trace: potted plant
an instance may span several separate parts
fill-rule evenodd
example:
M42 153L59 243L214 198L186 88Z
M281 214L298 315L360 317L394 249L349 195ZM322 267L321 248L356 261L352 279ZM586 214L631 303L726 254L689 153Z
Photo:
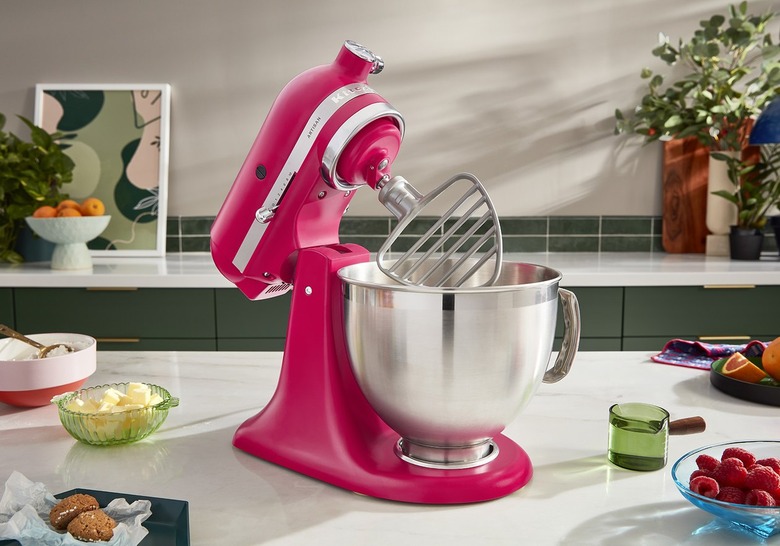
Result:
M780 181L778 177L780 166L780 146L761 146L759 161L751 162L743 161L740 157L716 152L712 154L715 159L722 161L727 165L729 178L733 184L732 190L720 190L713 193L735 205L737 212L736 223L730 228L730 254L733 259L743 259L754 260L759 258L763 241L763 230L767 222L767 213L780 202Z
M22 257L14 248L18 236L24 224L24 218L31 215L35 209L42 205L54 205L67 196L60 191L62 184L72 182L74 163L64 152L56 140L63 137L62 133L51 134L40 128L24 117L18 116L30 129L30 141L25 141L12 133L3 131L7 117L0 113L0 261L15 263L23 261Z
M749 15L747 1L729 6L728 17L718 14L700 22L700 26L688 41L679 40L676 46L662 32L659 36L659 44L652 50L652 54L684 75L670 82L647 67L642 70L641 77L647 81L647 91L630 116L618 109L615 113L616 121L615 132L642 135L645 143L678 139L694 139L707 150L723 154L739 156L745 147L751 122L774 96L780 83L780 47L774 44L768 25L778 13L768 12L762 15ZM719 165L720 160L713 156L707 166L709 172L722 172L720 187L704 190L708 217L720 204L705 196L715 191L729 190L725 164ZM728 225L713 226L714 220L707 220L711 232L728 231Z

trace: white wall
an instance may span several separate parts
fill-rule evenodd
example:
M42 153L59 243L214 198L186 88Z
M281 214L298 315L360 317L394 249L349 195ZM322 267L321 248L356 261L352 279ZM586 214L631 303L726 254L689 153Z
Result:
M33 116L35 83L171 83L173 91L169 215L215 215L277 92L298 72L332 60L344 39L357 40L384 58L386 69L370 83L405 116L408 131L394 170L425 192L458 171L472 171L484 181L502 215L660 215L660 144L642 147L639 140L612 136L614 108L632 108L642 93L639 71L643 66L662 67L650 53L660 32L688 39L700 20L727 9L728 0L480 0L397 0L377 3L353 0L136 0L123 2L100 0L1 0L0 15L0 113ZM350 215L387 215L371 191L364 188L352 203ZM776 2L753 0L749 9L755 13L778 7ZM9 128L23 132L16 118L9 120Z

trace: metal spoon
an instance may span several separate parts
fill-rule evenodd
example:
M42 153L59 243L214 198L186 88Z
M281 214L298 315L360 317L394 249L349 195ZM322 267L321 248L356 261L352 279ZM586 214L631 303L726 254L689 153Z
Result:
M74 352L74 348L68 345L61 343L46 346L36 341L29 338L5 325L0 324L0 333L28 344L40 350L39 351L38 358L45 358L53 350L61 347L65 348L68 353Z

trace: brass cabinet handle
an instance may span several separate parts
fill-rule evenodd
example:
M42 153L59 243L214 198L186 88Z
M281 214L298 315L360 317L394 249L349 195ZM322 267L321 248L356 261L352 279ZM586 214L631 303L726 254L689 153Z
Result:
M139 289L136 287L87 287L86 290L89 291L136 291Z
M727 336L698 336L699 341L719 341L734 340L738 340L742 341L743 340L748 341L752 339L751 336L739 335L731 335Z
M112 337L108 338L96 338L96 341L103 343L138 343L142 340L139 338L127 338Z
M755 285L744 284L746 285L703 285L703 289L753 289L757 287Z

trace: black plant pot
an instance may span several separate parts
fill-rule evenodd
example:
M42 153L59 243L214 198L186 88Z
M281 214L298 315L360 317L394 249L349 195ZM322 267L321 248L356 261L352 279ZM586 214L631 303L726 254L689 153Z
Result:
M732 260L759 260L760 258L763 241L763 232L756 229L747 229L736 226L731 226L729 238L730 246L730 255Z
M769 222L770 226L774 229L774 233L776 244L778 251L779 256L780 254L780 215L776 216L769 217Z

